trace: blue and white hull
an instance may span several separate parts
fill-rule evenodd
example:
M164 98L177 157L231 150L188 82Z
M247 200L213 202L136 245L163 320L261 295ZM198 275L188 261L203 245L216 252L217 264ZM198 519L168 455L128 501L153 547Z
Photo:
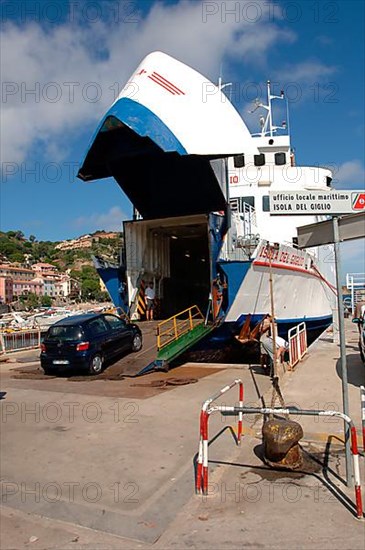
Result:
M302 266L285 263L273 260L271 264L259 255L261 251L265 249L265 244L262 244L255 259L242 262L220 262L220 268L227 277L228 305L224 320L225 328L221 331L222 335L236 332L250 314L252 326L258 323L266 314L271 312L270 279L270 270L272 275L275 314L279 335L287 338L288 330L294 326L304 321L307 328L308 338L311 342L332 323L332 315L331 302L335 293L333 285L322 276L314 265L305 262L305 255L301 256L296 249L287 247L279 249L283 255L289 253L295 257L297 262L299 258L304 260ZM309 257L307 261L312 262Z

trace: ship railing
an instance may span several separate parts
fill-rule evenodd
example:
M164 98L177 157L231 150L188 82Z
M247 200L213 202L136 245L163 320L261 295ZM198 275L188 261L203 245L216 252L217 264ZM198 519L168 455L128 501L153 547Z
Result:
M194 305L159 323L157 327L157 349L160 350L170 343L178 339L183 335L191 331L199 324L204 323L205 319L201 311L197 305Z
M346 285L347 289L351 291L351 309L353 315L356 308L356 304L360 302L365 301L365 273L347 273L346 276Z
M346 274L346 283L347 289L351 290L352 288L365 289L365 273L350 273Z
M221 259L232 261L245 261L251 259L252 255L256 249L259 243L261 238L259 234L247 234L246 236L238 235L236 240L232 247L226 246L222 252Z
M240 226L241 231L242 231L244 236L254 233L257 229L257 221L256 212L255 208L246 202L241 197L230 199L230 206L233 214L237 216L236 224Z

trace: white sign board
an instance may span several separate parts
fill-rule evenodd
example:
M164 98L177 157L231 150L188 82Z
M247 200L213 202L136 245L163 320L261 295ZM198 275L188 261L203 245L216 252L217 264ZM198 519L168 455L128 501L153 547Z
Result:
M365 212L365 192L357 190L330 190L326 191L298 190L292 190L288 191L269 191L270 203L270 215L333 215Z

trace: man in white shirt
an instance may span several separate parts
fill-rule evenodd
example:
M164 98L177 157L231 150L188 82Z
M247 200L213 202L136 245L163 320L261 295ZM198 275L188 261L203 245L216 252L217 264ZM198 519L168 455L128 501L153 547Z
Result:
M152 321L153 319L153 313L155 297L155 293L152 282L150 282L147 287L145 291L146 309L146 319Z
M260 339L261 359L261 365L264 366L264 365L268 366L266 357L269 356L272 362L274 359L274 346L273 339L271 333L271 327L272 319L270 315L267 315L262 323L262 330ZM276 347L276 356L279 361L283 361L285 352L287 351L289 347L288 343L284 339L277 335L275 339Z

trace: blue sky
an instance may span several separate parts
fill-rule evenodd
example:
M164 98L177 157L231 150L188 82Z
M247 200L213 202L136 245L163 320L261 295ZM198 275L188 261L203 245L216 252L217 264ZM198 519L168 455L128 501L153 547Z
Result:
M364 188L364 1L260 1L128 1L107 0L103 2L54 0L37 1L7 0L0 2L2 16L1 45L2 102L1 133L1 230L19 229L42 240L61 240L99 229L117 229L122 219L130 218L131 206L112 179L83 184L75 175L96 125L141 59L152 50L160 49L189 64L216 82L221 71L225 81L235 83L232 100L252 130L256 130L255 119L247 113L250 102L268 79L273 81L278 92L284 88L290 101L291 133L299 164L329 166L333 168L336 188ZM364 271L364 241L355 241L342 246L347 271Z

